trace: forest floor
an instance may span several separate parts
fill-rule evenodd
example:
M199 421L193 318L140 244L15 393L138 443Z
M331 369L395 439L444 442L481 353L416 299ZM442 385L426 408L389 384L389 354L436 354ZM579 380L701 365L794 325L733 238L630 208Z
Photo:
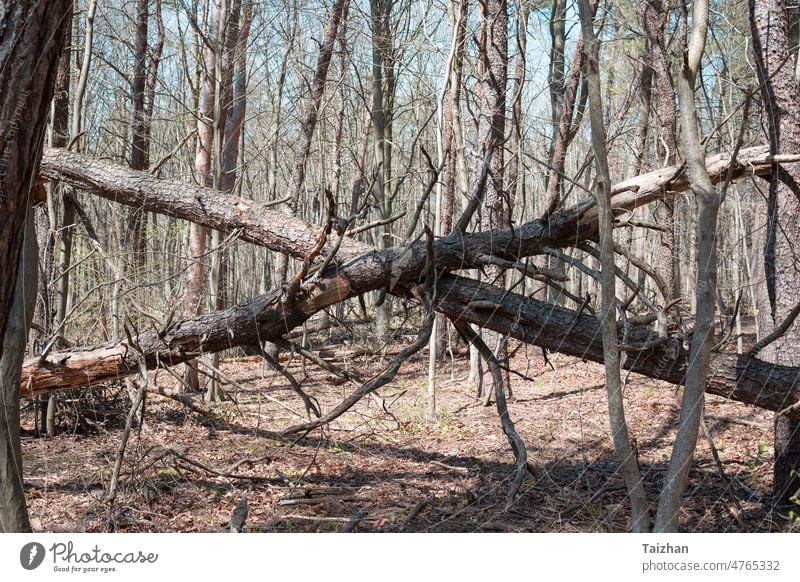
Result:
M251 357L226 360L221 365L232 401L215 405L211 416L194 413L172 399L148 395L145 427L133 431L125 456L119 492L113 505L104 500L119 446L128 400L123 387L106 387L90 399L67 393L61 404L71 425L55 438L37 438L32 431L33 413L30 405L23 409L25 484L35 531L206 532L223 531L239 498L246 494L249 508L246 532L338 531L344 528L377 532L588 532L627 531L629 518L623 482L612 453L602 366L555 354L550 356L554 370L545 363L538 348L522 348L513 360L513 369L528 378L513 376L509 411L534 467L515 499L506 499L515 461L493 405L483 407L466 381L468 363L465 357L439 365L438 420L425 421L426 353L406 362L395 379L380 391L386 407L368 397L322 432L316 431L301 439L280 436L280 430L305 418L303 406L286 380ZM789 530L787 516L770 508L773 413L709 395L704 419L717 450L724 478L714 460L710 443L701 433L680 522L684 532L764 532ZM674 386L631 374L624 394L627 414L651 500L656 498L671 450L678 416L680 394ZM296 359L288 367L298 379L308 375L303 387L328 411L355 387ZM361 353L352 346L329 360L365 376L379 371L388 359ZM151 376L151 384L175 385L165 372Z

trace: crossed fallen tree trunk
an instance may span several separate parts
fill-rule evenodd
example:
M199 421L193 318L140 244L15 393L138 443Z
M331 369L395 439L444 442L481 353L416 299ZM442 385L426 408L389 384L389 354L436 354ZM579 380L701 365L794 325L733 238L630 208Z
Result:
M396 294L409 296L424 276L431 253L425 240L380 251L345 236L341 241L330 239L322 246L319 259L338 250L332 267L306 277L295 294L278 290L231 309L210 313L117 342L81 349L53 353L44 358L25 361L20 388L24 397L61 389L84 387L113 380L135 373L141 360L150 368L173 365L192 359L200 354L277 339L325 307L369 291L385 288ZM124 204L185 219L227 232L237 230L241 239L303 259L318 242L320 229L281 214L255 202L175 181L169 181L61 150L46 150L40 170L44 176ZM601 362L603 354L597 319L448 273L438 278L436 309L453 319L467 321L544 348ZM497 259L516 260L554 248L570 246L597 233L596 207L588 200L568 209L510 230L451 235L433 242L432 251L437 273L477 267ZM782 367L744 356L717 354L706 391L775 411L784 410L800 400L797 384L800 368ZM620 213L689 188L681 168L667 168L619 183L613 190L612 206ZM689 353L678 342L630 354L625 368L654 378L678 384L683 381ZM772 162L800 160L800 156L769 157L766 147L743 150L734 165L725 155L709 157L707 164L713 180L767 174ZM649 328L640 326L628 332L631 337L648 338Z

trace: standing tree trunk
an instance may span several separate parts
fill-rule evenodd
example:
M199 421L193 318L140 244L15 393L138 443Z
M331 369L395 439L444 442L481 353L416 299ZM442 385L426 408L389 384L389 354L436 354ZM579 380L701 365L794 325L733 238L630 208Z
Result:
M553 211L561 198L562 174L565 168L564 164L571 130L572 110L577 92L579 73L583 57L582 45L577 46L573 69L575 73L572 77L573 89L570 100L567 104L565 117L565 56L566 34L566 0L552 0L549 26L551 40L548 85L550 95L552 139L550 145L550 154L551 166L547 180L546 207L545 214ZM559 274L565 273L565 266L562 260L553 257L548 257L549 269ZM548 299L553 303L563 305L563 297L560 292L550 286L547 290Z
M771 153L800 150L800 97L795 76L794 56L790 51L786 4L778 0L749 0L752 36L763 106L767 119L766 129ZM782 323L800 298L800 268L794 254L800 246L800 163L788 164L775 164L772 169L767 206L767 222L764 256L765 285L771 313L759 309L760 329L765 337ZM777 413L775 420L774 498L777 503L786 503L800 488L800 421ZM800 326L795 322L780 338L760 352L764 358L779 364L796 365L800 364Z
M527 34L529 3L525 0L520 0L516 20L516 51L514 71L514 84L511 107L511 124L509 140L510 157L508 161L507 178L508 199L510 212L513 212L518 195L524 191L524 174L521 170L523 113L522 106L522 94L525 82L526 68Z
M202 46L203 59L198 104L197 127L197 142L195 160L195 180L198 185L205 187L211 184L211 167L213 132L213 123L216 83L216 47L204 42ZM194 222L190 224L189 243L189 251L192 258L188 271L186 295L185 299L187 315L197 317L202 311L205 283L205 255L207 244L207 228ZM209 14L206 38L217 39L220 15L215 0L207 0ZM195 391L199 390L199 379L196 360L189 361L185 371L184 380L189 389Z
M692 20L679 87L681 130L681 145L692 190L696 198L699 212L697 227L697 260L696 317L677 433L659 501L655 525L655 532L677 532L679 523L678 517L702 418L705 391L714 339L714 320L716 309L717 277L717 222L720 200L708 174L694 101L694 92L701 60L705 47L709 13L708 1L695 0L692 7Z
M446 236L452 231L457 171L457 162L456 125L459 121L458 110L460 101L468 10L468 0L450 0L449 9L453 39L453 54L447 80L447 89L442 118L442 154L444 163L441 182L439 218L439 236ZM435 324L437 357L440 361L445 359L448 335L448 319L439 313Z
M631 527L634 532L647 532L650 528L649 508L636 453L631 441L625 416L620 369L620 351L617 344L616 305L616 284L614 271L613 228L613 214L611 208L611 182L607 156L607 141L603 115L599 66L599 42L594 32L593 13L588 0L580 0L579 5L581 26L586 54L586 72L589 97L592 149L595 156L597 172L595 197L598 207L601 272L601 324L609 417L615 451L631 501Z
M675 90L669 61L664 44L663 33L665 22L665 11L662 0L646 0L641 3L641 16L644 30L647 61L653 70L661 132L658 140L660 157L659 168L675 164L678 158L677 145L677 111L675 101ZM656 202L654 213L656 221L665 228L659 231L659 236L654 268L665 282L665 287L672 296L679 296L679 278L675 276L676 271L674 203L671 199ZM665 297L663 302L668 303L672 297Z
M62 52L67 21L70 17L72 3L68 0L55 0L45 3L32 0L19 0L5 4L0 16L0 98L0 269L3 274L0 281L0 372L0 532L30 531L23 487L22 461L19 437L19 368L25 343L25 310L22 290L29 284L35 293L35 284L18 275L24 233L31 211L31 201L59 59ZM25 260L35 261L35 255L26 254Z
M389 68L393 69L391 58L390 18L394 0L370 0L372 47L372 133L374 156L374 177L373 194L378 205L381 220L391 216L391 206L389 194L389 182L391 158L389 153L391 146L390 125L390 79ZM386 340L391 310L387 294L381 294L382 299L376 308L376 334L379 342ZM391 246L389 226L380 226L379 231L378 249Z
M2 386L18 386L20 381L20 370L24 359L26 344L35 305L38 282L38 250L34 226L34 210L32 206L28 211L25 221L24 243L13 299L8 316L6 331L3 337L2 354L0 358L0 382ZM19 398L16 399L16 410L11 411L5 394L2 394L3 402L2 412L10 421L4 428L10 444L10 451L4 447L0 452L0 498L10 511L8 516L0 510L0 532L28 530L29 526L24 497L22 477L22 462L19 435ZM9 483L6 479L14 480Z
M238 153L240 123L233 119L234 79L237 58L236 54L239 41L242 0L221 0L218 5L220 23L215 44L215 76L216 84L214 104L212 148L213 186L216 191L231 191L236 179L235 168L236 159L226 148L231 137L235 140L232 145L234 151ZM211 247L215 250L211 256L211 264L209 282L209 309L214 310L225 309L228 303L228 288L230 257L228 249L224 248L222 232L214 229L211 233ZM207 402L221 401L220 381L216 371L219 367L219 354L213 352L204 359L205 367L209 370L204 397ZM230 167L226 167L226 162L234 164Z
M478 142L483 157L491 150L481 218L481 230L508 228L510 224L510 211L505 184L505 158L504 151L508 57L508 12L506 0L489 0L480 4L482 23L484 31L478 57L482 63L482 73L479 78L480 88L480 107L478 125ZM505 353L505 338L500 333L486 332L487 344L498 359L503 360ZM490 265L485 270L485 279L489 284L501 288L505 287L505 270L497 265ZM485 379L488 398L493 382L490 373ZM506 378L506 386L511 389L510 378Z
M647 146L649 131L652 100L653 68L650 62L650 44L646 39L642 53L641 62L641 68L638 78L639 107L637 113L637 120L634 141L634 149L635 161L632 175L637 175L643 172L647 158ZM630 225L615 230L615 239L618 245L626 249L630 249L633 242L633 229ZM629 292L627 287L621 278L617 278L617 298L626 298ZM630 260L625 256L621 268L624 273L628 276L630 268Z
M134 44L132 86L132 129L130 167L135 170L144 171L149 167L150 121L146 114L146 104L148 73L148 56L149 0L137 0L135 25L136 29ZM132 281L136 283L144 275L142 271L145 266L147 245L145 229L146 213L137 208L129 208L128 212L125 242L131 253L131 259L125 262L122 270L130 272ZM127 377L126 386L130 400L133 404L139 401L137 384ZM134 417L139 424L143 423L144 405L135 412ZM138 291L134 299L141 309L145 307L142 292Z
M43 258L41 262L44 267L40 272L39 283L39 294L44 300L41 321L43 332L42 337L44 341L50 341L53 335L62 333L58 328L58 318L63 317L65 305L60 307L60 316L57 316L50 301L55 297L51 290L53 277L53 261L56 248L56 234L59 230L58 225L58 205L59 197L65 187L61 187L56 183L51 182L47 187L48 223L48 233L43 246ZM71 35L73 18L69 17L67 21L65 36L67 44L59 59L58 70L51 113L51 124L50 147L63 148L68 145L70 133L69 125L71 52L68 45ZM56 417L58 405L58 394L44 395L40 403L43 412L40 425L48 437L55 437L57 432ZM72 208L62 195L61 200ZM63 236L70 229L63 229Z
M149 4L150 0L137 0L136 31L134 46L133 70L132 83L132 133L130 167L136 170L146 170L149 164L149 121L145 115L145 101L147 80ZM133 256L131 261L135 275L144 266L146 244L144 228L145 216L139 209L129 209L128 225L129 248Z
M92 50L94 30L94 21L97 5L97 0L89 0L86 16L83 52L80 69L73 97L71 131L72 137L75 141L75 146L78 151L83 151L86 141L83 137L79 137L83 130L84 114L84 102L92 58ZM66 191L62 197L63 209L63 218L61 227L59 261L60 276L56 285L55 326L64 329L69 292L71 270L72 238L72 230L75 219L75 213L74 206L68 202Z

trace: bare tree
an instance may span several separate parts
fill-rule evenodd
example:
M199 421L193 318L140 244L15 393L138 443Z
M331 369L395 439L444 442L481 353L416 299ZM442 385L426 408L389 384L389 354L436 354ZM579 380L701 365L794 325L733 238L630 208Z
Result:
M148 76L148 48L149 8L150 0L138 0L136 10L136 31L134 45L134 53L132 83L132 133L130 165L133 170L146 170L149 164L149 122L145 117L146 84ZM138 271L144 264L146 245L144 229L145 217L135 209L131 209L129 218L128 235L132 244L133 263Z
M716 307L717 279L717 218L721 201L709 177L705 162L705 152L700 138L694 98L694 92L701 60L705 47L709 14L707 1L694 1L692 8L692 19L679 86L679 94L681 109L682 149L692 189L698 205L697 241L697 260L698 284L696 290L697 313L691 348L690 364L687 371L678 429L663 489L660 496L655 525L655 532L675 532L678 528L678 517L696 443L704 406L704 395L714 341L714 319Z
M678 158L676 97L670 62L664 42L664 28L669 14L662 0L646 0L640 4L641 17L644 31L647 63L652 67L659 123L661 130L657 140L659 157L658 166L669 166L677 163ZM658 233L658 243L654 267L664 281L671 296L663 298L666 305L673 296L680 296L679 288L680 278L676 277L675 264L676 260L675 245L674 203L671 199L656 202L654 213L657 222L663 227Z
M201 186L210 186L213 139L213 122L216 85L217 54L212 40L218 37L220 25L220 15L215 0L207 0L208 27L202 44L198 49L203 56L200 71L201 80L197 105L197 141L194 168L194 179ZM190 227L189 240L189 250L192 260L188 272L185 301L188 315L198 315L202 312L205 283L205 256L207 245L207 229L200 224L192 223ZM185 372L185 381L190 390L199 390L199 380L196 362L189 362Z
M59 281L60 299L54 306L55 295L52 290L55 275L53 271L55 254L59 240L57 233L61 231L61 240L71 245L71 229L67 228L59 229L58 211L60 206L69 203L69 196L62 196L63 190L57 183L50 183L47 192L47 223L41 227L48 229L44 244L40 243L41 252L39 281L40 313L38 320L42 328L41 337L43 344L53 341L53 337L65 332L59 322L64 320L67 294L61 284L69 277L62 264L61 271L63 275ZM50 131L50 147L65 148L69 143L70 130L69 123L70 101L71 58L72 54L69 46L72 30L72 16L68 20L65 35L67 42L59 62L51 114ZM58 405L58 394L44 395L40 403L42 407L42 418L40 423L48 437L54 437L57 431L56 424L56 416ZM68 254L65 258L68 266L69 260Z
M597 177L595 198L598 210L601 268L601 314L600 321L602 333L606 384L608 399L609 417L616 456L620 464L631 501L631 527L634 532L647 532L650 528L649 508L639 467L637 454L632 445L625 417L620 370L620 351L618 346L616 312L616 280L614 269L613 213L611 207L611 181L607 157L607 140L604 122L599 69L599 42L594 32L593 13L588 0L580 0L579 5L581 25L586 54L586 69L589 94L589 105L593 151L595 156Z
M456 140L456 128L460 123L459 111L462 87L463 67L466 44L466 37L468 10L468 0L450 0L448 13L452 30L451 55L443 94L444 102L443 106L441 135L443 164L439 200L439 230L437 234L441 236L449 234L452 230L457 177L458 150ZM436 333L436 350L439 360L443 360L446 355L448 321L445 317L438 317L435 325Z
M394 89L394 64L393 60L391 18L394 0L370 0L370 18L372 38L372 134L374 157L374 177L373 195L379 208L381 219L388 219L391 214L391 147L391 130L392 104ZM380 342L386 340L391 312L391 308L384 293L376 308L376 334ZM379 232L379 243L385 247L392 245L389 239L390 231L383 226Z

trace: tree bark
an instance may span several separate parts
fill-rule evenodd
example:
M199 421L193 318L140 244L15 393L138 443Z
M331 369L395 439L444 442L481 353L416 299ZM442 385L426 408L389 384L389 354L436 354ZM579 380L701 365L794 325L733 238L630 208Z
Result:
M185 362L201 352L219 351L242 345L254 345L259 341L276 339L301 324L320 309L384 285L391 273L377 281L366 276L341 273L329 277L302 301L290 306L280 303L275 293L265 295L234 308L172 323L167 329L138 335L134 340L144 354L149 369ZM439 279L436 310L451 317L503 333L524 342L601 364L604 357L597 318L460 277L446 274ZM138 371L138 351L130 348L126 340L49 354L43 361L33 358L24 363L19 389L23 398L58 390L84 387L113 381ZM709 393L774 411L784 410L800 400L800 367L781 366L743 355L715 354L706 386ZM631 352L623 367L639 374L678 385L684 383L690 354L677 344ZM642 343L653 339L650 326L632 328L628 340ZM397 286L396 293L405 293L405 287Z
M145 114L145 107L146 87L148 75L148 44L149 0L138 0L136 11L136 31L134 45L134 53L132 83L132 130L130 168L145 171L149 164L149 121ZM136 273L145 265L146 240L144 226L146 216L136 208L130 208L128 219L128 240L132 254L131 264Z
M453 39L453 56L447 80L446 94L442 118L442 153L444 164L442 170L439 217L439 235L446 235L451 232L453 225L457 171L458 149L456 141L456 125L461 122L458 113L460 105L468 10L468 0L450 0L449 9ZM435 327L437 360L444 361L446 357L449 323L446 317L439 315L436 321Z
M202 44L202 64L201 79L198 100L197 125L197 140L194 167L194 179L199 186L206 187L211 184L211 167L213 140L213 121L216 90L216 47L208 44ZM187 285L185 297L186 314L190 316L196 316L203 312L203 307L205 288L205 256L207 245L207 227L197 222L191 222L189 236L189 252L192 259L187 272ZM207 39L216 39L219 33L220 17L216 3L212 0L207 3L209 11L207 33ZM184 379L188 388L193 391L199 391L199 377L197 369L197 362L189 362L184 373Z
M511 225L511 210L505 185L505 142L508 63L508 8L506 0L488 0L479 3L482 25L485 31L478 56L482 64L480 78L480 108L478 118L478 143L482 156L489 155L488 173L481 212L480 224L483 231L506 228ZM481 273L482 278L490 284L501 288L505 287L505 269L497 264L490 264ZM490 332L484 340L498 359L504 359L506 351L506 341L504 335ZM481 384L486 388L487 402L494 385L492 373L487 369ZM511 391L510 377L505 380L506 390Z
M235 182L235 166L230 168L225 165L232 160L226 157L226 149L230 144L238 154L239 136L229 133L238 131L236 120L232 120L234 97L234 81L240 32L240 21L242 14L242 0L223 0L219 3L220 19L216 48L215 69L216 86L214 102L212 150L213 184L214 189L225 192L229 191ZM230 262L230 254L223 244L223 235L219 230L213 230L211 234L211 245L215 250L211 255L211 262L209 282L209 302L211 310L220 310L229 307L228 296L228 289ZM218 374L214 370L219 368L219 354L208 354L203 364L210 372L205 383L204 401L215 402L222 399Z
M24 314L24 310L14 308L15 301L20 302L18 291L24 283L24 278L18 276L24 229L31 209L31 199L60 57L63 47L67 20L71 14L71 1L57 0L46 3L30 0L19 0L5 5L0 17L0 98L0 271L3 275L0 279L0 358L8 372L17 376L11 365L18 345L25 345L24 324L21 329L11 319L16 314ZM0 520L0 532L30 531L22 484L22 463L19 442L19 388L5 372L0 379Z
M749 4L752 35L763 105L767 120L766 129L771 153L789 147L800 147L800 97L795 76L794 56L790 51L786 4L778 0L751 0ZM760 287L769 299L769 311L759 310L760 328L763 335L767 335L784 320L800 298L800 268L795 256L800 240L800 164L774 164L771 169L767 211L766 239L764 249L764 268L766 281ZM800 490L800 421L778 414L775 419L774 500L784 504ZM800 343L800 327L796 323L762 353L766 359L784 365L800 365L800 355L797 348Z
M254 201L234 196L224 196L213 190L178 181L166 180L71 152L46 148L42 157L41 170L42 175L118 203L183 219L227 232L240 230L240 239L300 258L317 242L318 229L299 219L286 216ZM435 245L437 268L455 270L481 267L492 252L511 260L544 253L549 248L569 247L594 236L598 232L597 209L594 199L588 198L572 207L553 214L547 219L535 219L514 228L464 234L456 233L437 239ZM669 167L628 179L611 187L611 211L616 215L687 190L689 182L681 167ZM394 247L380 251L346 236L336 257L340 263L371 253L400 275L405 271L420 273L427 260L426 242L422 241L407 247ZM800 155L770 155L766 146L740 150L732 174L734 178L769 175L773 161L786 162L800 160ZM721 154L707 158L706 165L712 182L724 181L731 162L729 155ZM323 248L322 254L333 251L335 241L329 240Z
M55 276L53 268L57 242L67 241L71 246L71 228L59 229L58 214L59 200L64 208L65 213L74 215L74 210L67 200L69 191L60 187L56 181L48 184L47 197L47 224L40 223L38 228L49 231L40 244L42 256L40 262L42 266L39 277L39 295L42 299L40 317L35 320L42 325L40 350L56 334L63 334L63 328L59 329L59 321L64 318L66 307L66 291L61 285L69 279L63 261L58 267L62 275L58 281L59 297L64 301L52 301L57 297L52 289ZM59 59L57 76L51 112L50 133L50 147L63 148L68 145L70 136L69 118L70 100L71 59L72 53L69 47L72 34L73 17L64 17L67 22L65 31L66 45ZM46 395L40 402L41 411L39 427L49 437L55 437L57 433L56 415L58 407L57 395ZM69 263L69 253L64 257ZM56 237L59 230L62 237Z
M8 443L0 447L0 501L2 505L0 512L0 532L26 531L30 529L25 502L19 429L19 404L18 393L8 401L6 396L11 396L11 388L19 384L21 366L24 358L27 339L34 310L38 283L37 261L38 251L34 225L33 209L31 207L26 218L23 251L20 256L20 268L10 310L0 358L0 384L4 389L0 410L4 417L0 424L7 424L1 428L11 431L3 434Z
M370 0L370 17L372 52L372 76L371 85L372 107L372 143L374 154L374 176L373 191L381 219L387 219L391 214L391 206L389 182L390 176L389 139L391 108L388 87L388 68L391 64L391 40L390 19L394 0ZM386 340L391 314L390 303L385 298L376 307L376 334L378 341L382 342ZM379 227L378 248L390 247L389 235L391 231L386 227Z
M659 166L671 166L678 162L677 139L677 110L675 102L676 94L669 60L664 43L663 33L666 20L665 8L662 0L647 0L641 3L641 15L645 36L645 42L648 53L648 61L653 70L658 116L661 127L661 132L658 142L658 148L661 158ZM674 205L673 200L664 199L656 202L654 213L655 220L665 228L659 231L654 267L666 284L669 295L663 299L666 305L673 296L679 296L680 281L675 276L675 238Z

